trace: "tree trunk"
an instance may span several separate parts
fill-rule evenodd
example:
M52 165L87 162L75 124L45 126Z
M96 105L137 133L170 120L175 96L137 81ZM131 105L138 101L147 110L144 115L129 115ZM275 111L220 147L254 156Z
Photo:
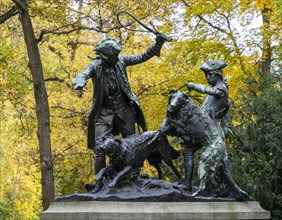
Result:
M13 0L19 8L19 19L21 23L29 59L29 66L33 80L35 100L36 102L36 110L38 129L37 134L39 142L40 158L41 179L42 189L43 209L46 210L49 206L51 201L53 201L55 196L54 191L54 184L53 167L51 147L50 132L50 114L45 84L43 74L42 65L41 61L36 37L35 37L33 28L27 5L26 0Z

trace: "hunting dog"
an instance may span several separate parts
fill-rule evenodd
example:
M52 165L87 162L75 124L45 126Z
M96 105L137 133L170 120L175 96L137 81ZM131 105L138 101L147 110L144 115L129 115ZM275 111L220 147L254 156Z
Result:
M142 133L138 134L131 135L125 138L117 138L110 136L104 138L103 143L100 147L100 150L104 153L110 157L109 165L102 169L95 177L96 183L100 183L103 179L110 176L114 174L113 180L109 183L108 187L115 187L119 182L124 177L131 173L135 173L139 174L139 172L142 167L145 160L148 159L148 162L156 167L159 173L159 177L161 177L160 169L159 165L162 159L169 166L170 166L180 181L181 177L179 172L173 164L172 159L178 158L180 154L170 145L166 137L161 135L160 132L154 131L147 131Z

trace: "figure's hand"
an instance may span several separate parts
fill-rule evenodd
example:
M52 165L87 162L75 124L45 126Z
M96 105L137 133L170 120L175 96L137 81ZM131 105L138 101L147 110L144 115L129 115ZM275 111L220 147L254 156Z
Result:
M222 128L225 136L230 135L232 137L233 136L233 132L230 127L226 126L222 127Z
M186 86L188 89L190 91L195 89L195 84L193 83L188 83L190 82L186 83Z
M208 92L206 92L207 87L203 85L199 84L189 83L190 82L186 83L186 87L187 87L189 91L195 90L196 91L204 94Z
M73 89L76 90L80 90L85 91L85 88L81 85L79 85L75 84L74 86L73 84Z
M75 77L72 81L73 89L76 90L81 90L85 91L85 87L84 89L85 85L85 82L82 81L76 78Z
M160 45L164 44L164 43L167 39L167 38L164 34L160 33L156 34L156 44Z
M102 180L102 176L97 174L94 178L95 182L100 182Z

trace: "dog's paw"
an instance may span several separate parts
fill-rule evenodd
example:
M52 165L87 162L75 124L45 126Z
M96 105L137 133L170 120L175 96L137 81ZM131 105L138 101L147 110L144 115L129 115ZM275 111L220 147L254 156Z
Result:
M192 191L192 185L191 184L187 184L184 182L182 182L179 186L180 190L185 191Z
M198 196L201 192L203 190L199 189L193 193L192 196L193 197L194 197Z
M111 182L108 186L109 188L113 188L117 185L116 184L115 182Z
M103 179L101 177L95 176L94 178L95 182L99 182Z

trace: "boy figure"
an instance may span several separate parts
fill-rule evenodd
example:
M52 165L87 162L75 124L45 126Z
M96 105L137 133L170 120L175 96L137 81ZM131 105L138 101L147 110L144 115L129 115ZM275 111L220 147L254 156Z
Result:
M105 167L105 154L99 150L98 146L102 144L103 137L120 133L124 137L135 133L135 121L145 132L147 129L145 118L137 98L131 90L126 71L126 67L138 64L146 61L155 56L160 56L160 51L165 40L162 34L156 36L156 43L148 48L144 53L129 56L119 55L122 49L122 48L118 40L110 38L101 41L95 46L94 50L98 56L80 73L73 79L73 89L84 89L87 81L91 77L94 90L92 104L88 118L88 133L87 140L88 148L92 149L96 154L95 161L95 176L103 168Z
M205 74L206 78L208 82L212 87L208 87L204 85L200 84L196 84L188 82L186 85L189 91L194 90L204 94L207 94L200 108L209 115L222 129L222 133L223 137L228 133L228 129L227 124L226 117L230 104L228 97L228 85L223 78L222 73L222 69L226 67L227 63L223 61L219 60L211 60L201 65L200 68ZM184 143L183 149L183 153L185 169L185 179L186 181L182 184L181 188L185 190L192 190L192 176L194 168L194 154L199 148L190 143Z
M205 74L206 78L208 82L212 87L208 87L201 84L187 83L186 85L189 91L194 90L204 94L207 94L201 106L201 108L214 120L221 125L222 128L225 135L227 134L228 130L227 126L226 115L229 109L230 103L228 96L228 85L223 78L222 69L229 65L225 62L220 60L211 60L201 65L200 68Z

